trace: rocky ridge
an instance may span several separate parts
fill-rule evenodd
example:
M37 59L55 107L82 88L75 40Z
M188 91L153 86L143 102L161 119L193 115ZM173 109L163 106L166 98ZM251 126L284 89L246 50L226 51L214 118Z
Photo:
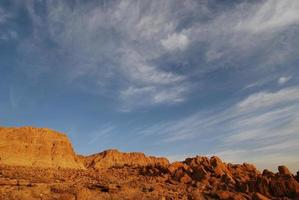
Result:
M147 165L156 166L156 165L163 166L167 166L169 165L169 161L165 158L159 158L151 156L146 156L144 155L146 154L137 152L123 153L115 149L110 149L97 154L92 155L84 157L81 156L81 159L87 168L97 169L101 169L105 168L122 166L126 165L131 166L149 166Z
M295 175L290 172L286 166L278 166L278 174L265 170L261 172L256 169L254 165L246 163L240 164L234 164L226 163L216 156L210 158L201 156L189 158L182 162L169 163L167 159L146 156L142 153L122 153L116 150L109 150L89 156L79 156L74 153L70 143L66 136L50 130L26 127L13 129L9 128L0 128L0 199L56 199L73 200L116 199L158 199L162 200L181 199L191 200L212 199L242 199L246 200L289 199L299 199L299 172ZM55 148L51 150L53 143Z
M41 128L26 127L18 128L8 128L0 127L0 163L8 165L19 166L31 166L40 167L59 168L57 167L70 168L81 169L85 167L78 159L67 136L65 135L49 129Z

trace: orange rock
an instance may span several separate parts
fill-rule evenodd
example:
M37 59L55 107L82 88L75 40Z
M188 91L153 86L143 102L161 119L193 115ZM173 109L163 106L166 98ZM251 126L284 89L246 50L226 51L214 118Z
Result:
M191 194L191 198L188 199L199 200L206 200L206 199L202 193L197 191L193 191Z
M192 177L196 180L202 180L202 179L207 177L208 176L208 172L202 167L204 166L199 165L201 166L197 166L193 168L193 172Z
M243 166L247 172L256 172L257 171L256 167L252 164L247 163L243 163Z
M189 166L184 163L180 162L175 162L169 165L168 169L170 172L171 173L175 173L176 170L181 169L179 168L186 170L184 171L188 170Z
M262 175L265 176L269 177L273 177L276 175L274 173L266 169L264 169Z
M21 179L17 181L17 185L20 186L32 186L32 183L28 180Z
M62 194L61 194L59 198L59 200L75 200L76 198L74 195L66 193Z
M279 174L283 175L287 175L292 176L292 174L286 166L278 166L278 168Z
M265 195L270 196L270 192L269 187L270 180L266 177L261 176L263 177L258 177L256 182L257 188L257 190L261 193Z
M200 165L205 166L210 166L210 162L208 158L207 157L199 156L195 156L197 157L190 158L186 158L184 162L185 163L190 166L191 166L191 167Z
M66 135L53 131L49 129L28 127L24 127L20 128L0 128L0 164L12 165L17 166L29 166L38 167L57 168L59 167L64 168L71 168L82 169L84 168L83 164L78 161L71 144Z
M272 195L277 196L286 196L294 199L299 192L299 183L292 177L287 176L287 177L283 175L283 176L277 178L270 181L270 187L272 191Z
M186 184L191 182L192 180L190 176L185 173L180 179L181 184L182 183L185 183Z
M218 194L217 195L219 199L223 199L223 200L231 198L232 194L228 191L220 191L216 193Z
M237 180L236 186L236 190L244 193L249 193L249 187L247 183L246 182L238 181Z
M182 169L184 168L180 168L178 169L172 174L172 178L175 180L180 181L181 178L186 174L184 170Z
M16 186L18 184L18 180L14 179L2 178L4 179L0 179L0 186Z
M271 200L269 198L259 193L254 193L252 197L252 200Z
M169 165L169 161L165 158L161 158L150 156L145 156L145 154L141 153L134 152L132 153L124 153L114 149L110 149L112 150L107 150L101 153L92 155L91 156L83 157L85 160L86 168L101 169L113 167L130 166L167 166Z
M89 200L98 199L143 199L223 199L238 200L253 199L257 200L278 199L299 199L299 172L294 177L285 166L279 166L279 173L275 174L265 169L262 174L252 165L247 163L239 164L226 164L217 157L208 158L199 156L170 164L167 159L146 156L142 153L123 153L116 150L109 150L89 156L77 156L74 152L70 143L65 135L46 129L25 127L23 128L0 128L0 199L22 199L26 200L41 199L47 200L58 199L66 200L79 199ZM84 162L86 169L81 171Z
M225 174L231 175L230 171L228 170L226 166L221 160L221 159L215 156L213 156L212 158L211 156L210 162L213 168L215 174L220 177Z
M236 183L232 176L228 174L223 174L221 178L221 179L226 185L233 184L234 185Z

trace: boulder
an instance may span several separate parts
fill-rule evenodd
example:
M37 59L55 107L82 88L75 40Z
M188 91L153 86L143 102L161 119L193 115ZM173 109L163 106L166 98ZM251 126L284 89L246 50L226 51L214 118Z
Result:
M275 179L272 179L270 182L270 186L272 193L272 195L277 197L281 197L286 196L284 197L294 198L298 196L299 192L299 183L292 177L287 176L282 176Z
M193 169L192 177L196 180L198 180L198 181L203 179L207 177L209 175L207 171L205 170L203 166L199 165L200 166L195 166Z
M258 193L254 193L252 197L252 200L271 200L269 198L257 192Z
M190 176L188 174L184 173L180 178L179 182L180 181L182 183L187 184L191 182L192 180Z
M184 163L180 162L175 162L171 164L170 164L168 168L168 169L171 174L175 173L178 169L184 169L182 170L187 171L189 168L189 166Z
M221 159L216 156L213 156L212 158L211 156L210 163L213 168L213 170L216 175L217 176L221 177L222 175L227 174L230 176L231 176L231 172L227 169L226 165L221 161Z
M247 199L240 194L228 191L219 191L217 192L212 196L214 196L218 199L225 200L245 200Z
M264 169L262 173L263 176L270 177L275 177L275 174L272 172L266 169Z
M286 166L278 166L278 170L280 175L285 175L292 176L292 174Z
M257 191L260 192L260 193L265 195L270 196L269 186L270 182L270 181L267 177L261 176L257 178L256 185Z

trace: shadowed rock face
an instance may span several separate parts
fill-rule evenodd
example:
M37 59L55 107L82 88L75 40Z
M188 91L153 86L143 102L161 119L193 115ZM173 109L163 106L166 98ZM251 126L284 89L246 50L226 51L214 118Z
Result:
M79 162L74 152L71 144L69 140L66 135L47 129L28 127L23 127L21 128L0 128L0 163L2 164L20 166L29 166L40 167L59 168L57 167L66 168L84 168L83 164Z
M50 200L54 199L77 200L118 199L148 199L167 200L174 199L197 200L225 199L240 200L264 200L271 199L278 200L299 199L299 172L294 176L286 166L278 166L278 174L265 169L262 173L257 170L254 165L246 163L240 164L234 164L226 163L216 156L210 158L201 156L189 158L182 162L169 163L168 159L146 156L142 153L123 153L116 150L109 150L89 156L77 156L74 152L68 138L64 135L48 129L26 127L22 128L0 128L0 199L7 199L11 200L18 199L26 200L39 199Z

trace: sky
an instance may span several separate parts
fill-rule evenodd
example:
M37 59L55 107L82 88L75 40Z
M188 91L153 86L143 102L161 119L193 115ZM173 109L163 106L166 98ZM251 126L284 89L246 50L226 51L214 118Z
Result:
M239 163L248 162L256 164L259 169L268 168L275 171L278 165L284 164L294 171L299 171L299 11L299 0L293 0L150 0L1 0L0 5L0 126L25 126L46 127L68 134L77 153L86 155L112 148L116 148L122 151L141 151L148 155L165 156L174 161L197 155L211 156L216 155L227 162Z

